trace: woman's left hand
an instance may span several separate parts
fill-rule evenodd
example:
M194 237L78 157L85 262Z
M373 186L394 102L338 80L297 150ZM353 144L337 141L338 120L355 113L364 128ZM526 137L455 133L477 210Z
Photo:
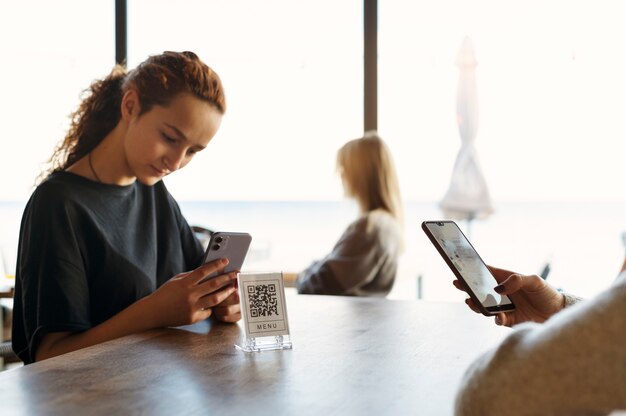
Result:
M223 301L217 305L212 308L213 312L213 317L220 321L224 322L233 323L239 321L241 318L241 314L240 299L238 290L237 290Z

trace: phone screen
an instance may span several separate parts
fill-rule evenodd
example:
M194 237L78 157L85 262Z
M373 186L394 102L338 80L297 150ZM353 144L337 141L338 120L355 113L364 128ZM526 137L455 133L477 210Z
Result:
M433 221L431 222L423 222L432 241L445 255L451 268L456 270L462 279L471 290L479 302L490 312L512 309L513 305L510 299L505 295L498 294L493 288L498 284L490 271L454 221Z

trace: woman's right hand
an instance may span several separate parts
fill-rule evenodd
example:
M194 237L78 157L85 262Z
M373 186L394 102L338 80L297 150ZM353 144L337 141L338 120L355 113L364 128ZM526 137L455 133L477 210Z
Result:
M565 302L564 296L547 283L540 277L536 275L523 275L495 267L487 266L499 284L495 289L499 294L509 296L516 308L512 311L498 313L495 317L496 324L510 327L523 322L543 322L564 308ZM466 302L471 309L478 313L478 309L471 299L466 299ZM460 282L456 280L452 283L460 290L465 291Z
M220 259L202 265L194 270L174 276L145 299L149 303L152 313L153 327L181 326L191 324L209 318L212 313L212 308L222 302L235 292L236 288L233 284L237 278L237 272L222 274L203 282L201 281L212 272L223 270L228 263L228 259Z

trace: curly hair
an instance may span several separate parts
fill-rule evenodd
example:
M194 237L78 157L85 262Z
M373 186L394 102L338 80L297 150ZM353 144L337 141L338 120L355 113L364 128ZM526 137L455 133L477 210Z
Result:
M130 71L120 66L115 66L109 75L103 79L93 82L88 89L83 92L84 97L77 110L70 115L71 123L65 138L58 144L49 160L50 168L41 174L40 179L45 179L49 174L65 170L92 151L119 122L121 117L121 101L127 91L133 89L137 92L141 105L141 115L156 106L166 106L180 93L187 92L212 105L223 115L226 110L225 94L218 74L201 61L195 53L187 51L183 52L166 51L161 54L152 56Z

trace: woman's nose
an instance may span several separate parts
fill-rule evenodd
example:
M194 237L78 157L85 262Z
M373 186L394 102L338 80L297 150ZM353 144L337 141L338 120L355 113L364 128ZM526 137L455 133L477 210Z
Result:
M171 172L173 172L180 169L182 163L184 159L184 152L172 152L164 157L164 163L167 169Z

